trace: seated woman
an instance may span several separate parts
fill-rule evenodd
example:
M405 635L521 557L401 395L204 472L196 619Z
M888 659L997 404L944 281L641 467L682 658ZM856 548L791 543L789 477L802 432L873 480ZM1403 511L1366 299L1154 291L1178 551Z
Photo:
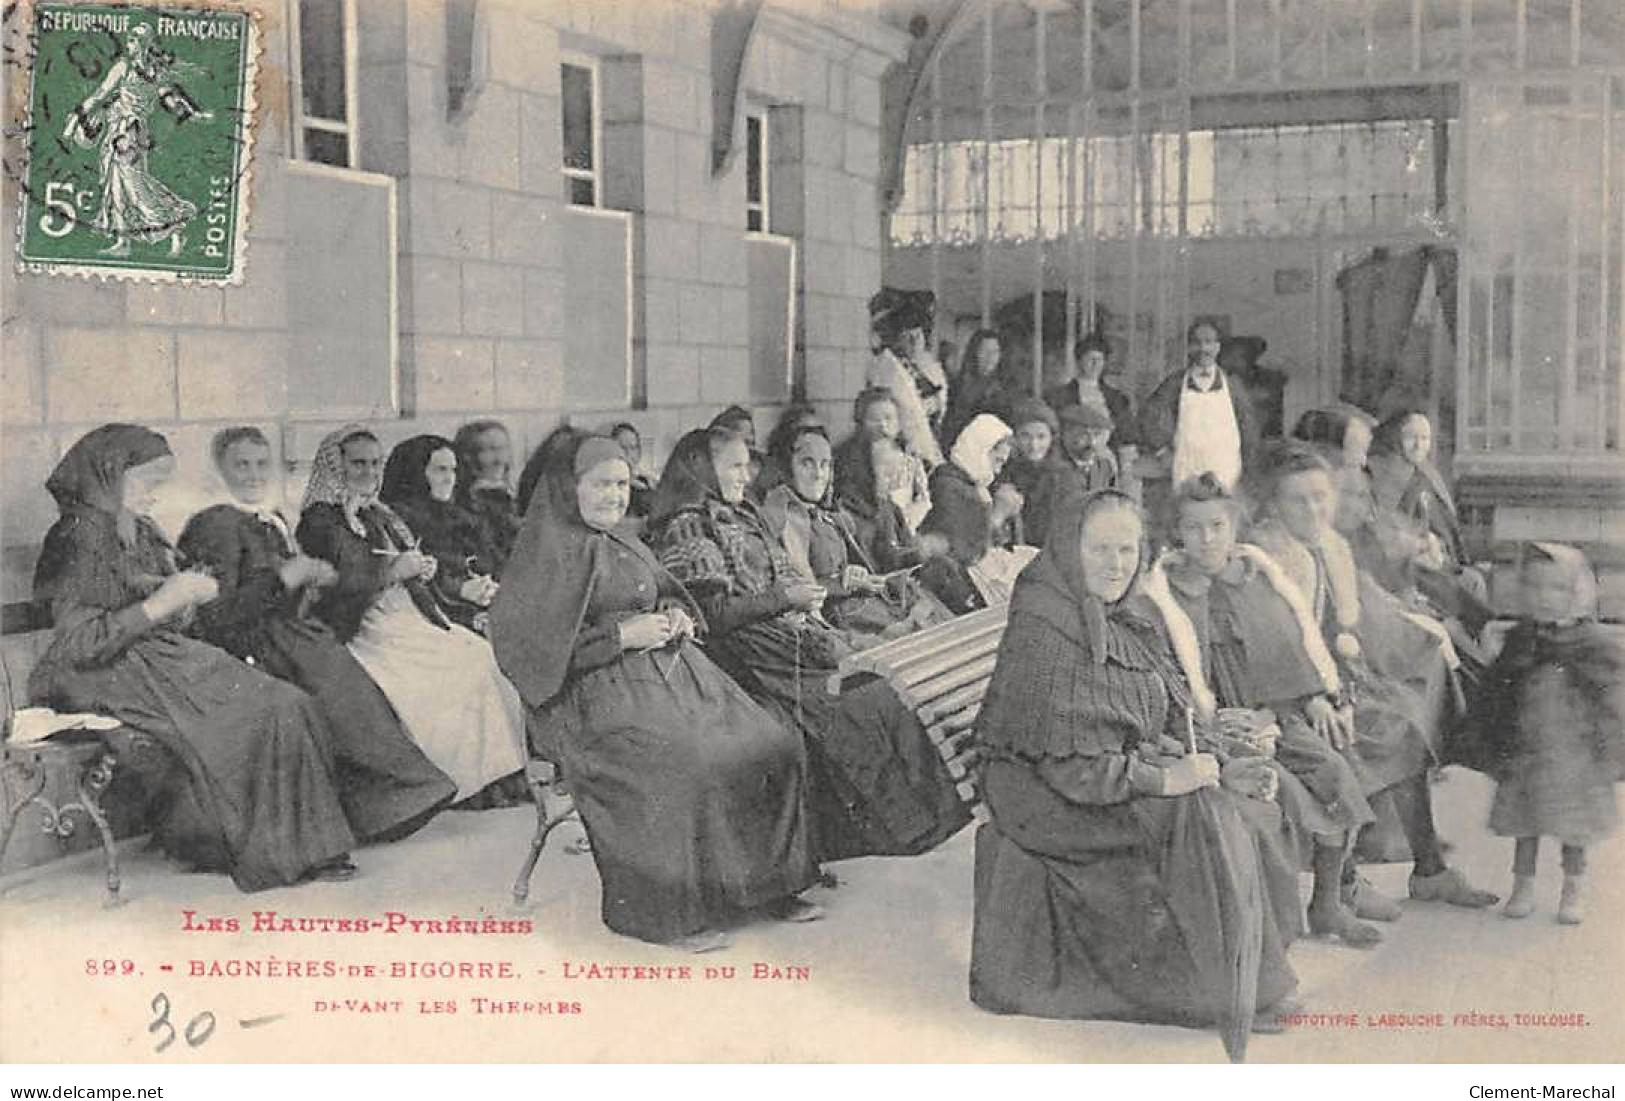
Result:
M1295 867L1278 846L1279 810L1261 799L1257 766L1240 757L1225 763L1184 743L1192 696L1143 597L1130 595L1142 561L1143 529L1136 505L1118 491L1102 491L1058 516L1042 556L1019 580L979 725L984 751L983 792L993 819L977 832L970 998L985 1010L1049 1017L1140 1021L1222 1029L1233 1058L1241 1056L1249 1028L1268 1027L1297 983L1285 953L1300 924Z
M379 499L399 516L418 540L419 549L435 557L437 565L431 584L439 598L442 609L451 621L484 635L490 603L498 591L496 553L479 518L454 501L459 462L452 442L436 435L418 435L395 446L386 462Z
M835 465L838 479L851 480L843 471L853 471L872 460L876 441L891 443L892 461L870 467L885 479L883 489L885 496L895 503L902 514L907 532L912 536L931 507L927 469L922 460L907 450L901 439L899 414L895 399L888 389L873 387L861 392L854 401L854 431L836 448Z
M751 487L751 496L757 500L763 500L770 491L789 482L791 473L787 466L782 465L792 440L802 428L817 426L821 431L825 429L823 418L811 403L795 402L786 407L768 437L760 474Z
M680 439L659 483L651 530L663 564L694 595L710 627L706 650L758 701L802 733L809 755L814 853L821 862L865 855L913 855L933 848L968 822L968 812L921 724L887 684L878 680L833 698L824 689L825 680L850 649L843 636L814 614L826 598L824 589L798 578L756 507L746 499L750 458L743 439L724 431L702 428Z
M1391 800L1415 862L1408 889L1412 899L1479 908L1494 903L1495 895L1473 888L1459 871L1446 866L1436 835L1427 772L1433 763L1450 710L1450 675L1440 637L1418 626L1401 605L1357 567L1347 542L1333 527L1338 499L1330 465L1308 446L1288 442L1267 457L1257 493L1264 515L1252 528L1252 538L1290 577L1335 657L1340 681L1353 701L1353 736L1347 753L1369 801L1382 792ZM1363 881L1356 881L1353 902L1359 917L1396 921L1400 910Z
M323 590L312 608L335 632L386 695L417 745L456 784L460 802L478 796L486 787L522 771L525 763L523 706L512 685L502 676L486 640L448 620L428 584L437 572L437 559L419 548L416 536L394 511L377 500L383 463L380 441L365 427L353 423L328 435L317 449L296 538L306 552L331 564L338 573L333 585ZM486 799L498 798L517 786L512 783Z
M1355 947L1369 947L1381 941L1379 930L1356 919L1339 898L1344 860L1359 829L1375 819L1355 771L1340 751L1352 734L1353 712L1347 707L1338 671L1306 603L1278 565L1256 547L1236 541L1242 505L1219 480L1206 473L1174 488L1170 527L1182 548L1158 560L1151 573L1184 615L1176 617L1178 627L1191 634L1189 647L1176 646L1188 684L1208 686L1193 693L1200 699L1210 696L1218 708L1261 709L1272 713L1280 731L1272 753L1281 774L1278 802L1307 851L1302 854L1316 873L1307 919L1311 933L1336 937Z
M883 573L919 566L933 556L946 554L946 541L939 536L920 539L913 534L896 502L886 492L892 476L887 466L905 458L892 441L878 438L867 446L852 449L843 457L841 448L836 448L834 472L835 500L849 522L855 541L867 560Z
M734 433L745 441L751 460L749 488L760 485L764 470L764 457L758 446L753 414L748 408L736 404L728 407L714 417L708 427Z
M956 614L1008 600L1016 577L1035 552L1028 548L1016 553L1008 548L1021 542L1019 521L1023 499L1016 487L1006 482L994 489L994 483L1011 450L1012 433L1000 419L984 413L974 418L955 441L949 459L931 475L932 510L919 527L922 535L938 535L945 539L958 577L943 575L948 584L931 591Z
M627 458L631 471L630 494L627 516L629 520L640 527L647 520L653 499L653 481L643 469L643 440L638 428L630 422L620 422L611 429L610 437L620 444Z
M493 554L491 577L499 578L516 537L523 514L511 484L512 444L508 431L500 421L478 419L459 428L453 441L457 462L456 503L478 519Z
M941 439L953 440L975 416L985 413L1004 419L1010 416L1013 399L1000 368L1002 348L997 330L983 328L974 332L966 344L959 371L952 381L947 409L942 421Z
M804 817L805 756L798 737L777 723L707 659L692 639L705 621L684 590L624 524L631 468L618 444L605 437L578 437L559 449L532 502L509 572L491 612L497 658L522 693L559 760L588 833L602 883L602 918L608 927L627 936L704 951L727 944L720 926L763 906L782 920L813 921L822 911L795 896L815 880Z
M191 518L178 542L183 556L215 578L220 594L197 609L194 634L271 675L292 682L311 694L327 719L335 763L338 793L353 831L363 840L391 840L409 835L453 799L454 785L413 743L382 692L328 628L308 612L319 590L336 579L332 565L299 552L282 512L265 506L273 457L268 439L257 427L245 426L223 429L213 439L214 463L236 502L206 509Z
M29 678L33 701L67 711L92 711L118 719L155 739L178 759L186 780L154 822L154 839L171 855L200 869L228 871L239 889L253 891L296 883L308 878L345 879L356 874L347 854L355 842L337 793L328 730L319 705L298 688L248 666L224 651L183 634L194 610L217 597L218 584L202 571L177 572L173 551L147 516L156 489L172 475L175 461L163 436L134 425L110 424L89 432L72 446L45 483L62 514L46 535L34 577L34 599L50 606L54 623L52 642Z
M1046 465L1052 456L1060 425L1056 413L1044 402L1029 397L1014 403L1009 424L1013 431L1013 446L1011 455L999 473L996 484L1010 483L1014 485L1024 499L1031 499L1046 473Z
M1409 563L1409 577L1417 592L1445 618L1457 620L1469 636L1476 637L1494 615L1486 602L1487 586L1481 573L1466 562L1465 548L1453 496L1441 472L1432 460L1432 426L1426 414L1412 410L1394 414L1380 424L1373 435L1368 463L1376 506L1421 532L1422 546Z
M899 637L949 617L945 609L902 574L885 575L877 571L859 543L850 521L835 502L832 487L832 461L829 440L822 427L809 426L780 441L778 454L769 454L768 464L789 471L789 482L769 491L762 505L761 513L799 574L827 591L822 613L831 625L847 632L856 645Z

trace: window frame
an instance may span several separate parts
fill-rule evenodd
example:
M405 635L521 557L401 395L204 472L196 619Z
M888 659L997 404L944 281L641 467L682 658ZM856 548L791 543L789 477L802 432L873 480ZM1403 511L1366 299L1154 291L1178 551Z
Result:
M324 162L300 160L289 164L290 171L326 177L352 184L379 188L385 192L387 207L387 300L389 304L388 329L388 406L382 410L369 406L322 406L310 409L301 408L290 395L289 416L301 421L318 416L349 416L361 419L410 415L404 404L400 349L400 291L399 192L396 178L388 175L329 165Z
M744 167L746 171L745 188L745 229L747 233L772 234L770 177L772 144L770 130L770 113L767 105L758 105L747 109L744 120L745 132ZM752 201L749 184L749 158L753 151L757 153L758 165L759 196ZM754 121L759 139L753 143L750 137L751 125ZM758 224L752 227L751 214L757 215Z
M345 135L347 164L328 166L359 171L358 94L359 63L357 0L339 0L344 40L342 57L346 120L336 120L305 114L303 98L304 75L302 54L300 0L289 0L287 21L290 101L289 121L291 126L290 143L291 159L308 163L328 164L308 157L305 147L305 131L309 129Z
M600 59L587 53L562 49L559 53L561 129L561 174L566 182L563 197L567 205L583 209L611 209L604 203L602 73ZM562 141L564 120L563 71L566 65L586 70L589 74L591 99L589 124L592 146L592 169L573 168L564 163ZM593 201L589 204L575 202L568 183L576 180L587 180L593 184Z

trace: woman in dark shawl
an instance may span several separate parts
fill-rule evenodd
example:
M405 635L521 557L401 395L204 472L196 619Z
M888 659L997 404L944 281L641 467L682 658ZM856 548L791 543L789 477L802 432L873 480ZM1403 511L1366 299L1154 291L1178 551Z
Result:
M456 502L479 520L493 556L490 576L499 578L518 531L524 513L511 485L512 443L506 427L496 420L476 420L458 428L454 441L457 463Z
M753 697L803 734L808 749L815 856L826 861L866 855L912 855L931 849L961 828L969 818L952 780L919 721L887 684L878 680L831 698L823 684L850 649L843 636L815 614L827 595L823 589L797 577L759 512L746 498L750 458L743 440L727 431L700 429L682 437L659 483L651 530L663 564L694 595L710 626L706 649Z
M947 409L942 422L941 439L952 441L979 414L991 414L1003 420L1009 420L1013 399L1000 370L1001 350L1000 336L996 330L984 328L974 332L966 344L959 372L953 380Z
M1192 695L1143 596L1131 595L1143 550L1143 527L1131 498L1107 490L1075 505L1058 517L1043 555L1021 576L978 726L987 756L982 785L993 819L977 833L971 998L993 1012L1220 1027L1232 1057L1239 1058L1254 1022L1269 1026L1296 984L1285 950L1299 929L1296 871L1277 846L1278 809L1259 798L1257 766L1186 749Z
M1444 730L1453 712L1453 648L1442 626L1410 611L1358 567L1348 543L1334 528L1338 496L1331 466L1306 444L1288 443L1271 451L1258 479L1261 515L1251 528L1251 539L1279 566L1309 610L1335 660L1341 682L1353 701L1353 725L1348 757L1380 819L1384 813L1376 796L1390 801L1415 862L1408 886L1410 898L1473 908L1494 904L1496 895L1473 888L1461 872L1446 865L1436 833L1427 771L1438 759ZM1354 882L1353 904L1359 917L1395 921L1401 910L1362 879Z
M1420 536L1413 551L1397 564L1396 574L1427 603L1422 606L1460 624L1469 640L1477 636L1494 615L1487 602L1487 584L1478 570L1469 565L1457 511L1450 488L1432 457L1432 425L1425 413L1410 409L1390 415L1374 431L1367 465L1378 514ZM1458 641L1469 654L1473 646L1458 633ZM1396 585L1387 585L1400 596L1411 595Z
M166 851L200 869L226 870L245 892L286 885L311 877L343 879L356 873L347 855L355 841L337 794L325 720L315 701L294 686L257 671L215 646L186 637L182 629L196 608L216 598L218 584L203 572L177 572L173 552L147 515L155 488L172 474L174 461L165 438L141 427L113 423L90 432L71 447L45 483L62 513L45 538L34 579L35 599L51 606L54 638L30 677L30 695L36 702L68 711L91 711L111 716L151 736L179 759L186 781L161 809L153 834Z
M624 524L631 469L618 443L605 437L576 437L542 476L491 617L497 658L537 718L542 738L557 755L588 834L602 881L602 915L607 927L632 937L704 950L725 946L718 927L752 908L765 907L781 919L807 921L822 912L795 896L815 880L804 821L805 758L798 738L775 721L708 660L692 640L705 621L686 592Z
M912 532L901 508L887 492L887 477L877 469L877 455L901 455L890 440L872 440L859 433L853 433L834 450L834 492L836 501L851 523L855 539L867 558L883 573L920 565L930 554ZM937 539L942 545L938 550L945 549L945 541Z
M431 583L446 614L455 622L483 635L489 606L496 593L496 552L480 519L454 500L459 463L453 442L437 435L417 435L395 446L386 463L379 498L404 520L424 550L439 563Z
M503 677L486 640L446 618L430 585L438 568L437 558L421 550L416 535L392 509L378 500L383 462L380 441L365 427L352 423L329 434L317 448L296 537L306 552L331 564L338 575L313 606L386 695L415 742L458 786L458 799L471 809L517 798L525 764L523 706L512 685Z
M786 407L768 436L762 461L762 468L751 488L751 494L755 500L763 500L770 491L789 482L791 473L786 461L791 444L803 428L816 427L827 432L823 419L814 406L805 402L795 402Z
M878 571L859 543L850 520L835 502L832 484L832 463L829 439L821 426L808 426L780 440L777 452L768 454L769 465L786 471L787 481L767 492L760 511L800 576L824 588L827 594L822 610L824 617L859 645L898 637L950 617L946 609L916 586L906 574L887 576Z
M424 755L407 734L384 695L326 625L307 611L317 590L336 579L331 565L300 553L285 516L265 501L272 459L269 441L258 428L243 426L223 430L213 438L214 463L235 500L193 515L178 542L188 560L209 571L219 585L219 597L198 608L193 633L272 675L290 681L311 694L326 716L334 755L339 795L352 828L361 839L377 841L402 838L423 825L455 795L455 785Z

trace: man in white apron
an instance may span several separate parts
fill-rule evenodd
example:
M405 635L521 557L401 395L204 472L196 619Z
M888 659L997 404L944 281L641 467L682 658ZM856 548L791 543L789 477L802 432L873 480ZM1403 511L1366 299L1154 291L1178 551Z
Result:
M1167 376L1142 405L1140 420L1140 446L1153 461L1147 475L1144 504L1154 523L1161 520L1160 507L1171 487L1210 470L1228 488L1235 489L1257 443L1256 416L1246 392L1217 365L1221 337L1213 323L1198 320L1190 329L1188 366Z

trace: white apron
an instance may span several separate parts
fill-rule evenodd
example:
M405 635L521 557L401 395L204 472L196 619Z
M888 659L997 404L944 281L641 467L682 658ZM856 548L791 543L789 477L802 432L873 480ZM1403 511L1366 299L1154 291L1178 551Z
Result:
M1173 452L1172 485L1176 486L1205 472L1211 472L1229 489L1234 489L1242 474L1241 435L1229 389L1221 372L1218 385L1205 392L1193 389L1187 379L1181 386Z

